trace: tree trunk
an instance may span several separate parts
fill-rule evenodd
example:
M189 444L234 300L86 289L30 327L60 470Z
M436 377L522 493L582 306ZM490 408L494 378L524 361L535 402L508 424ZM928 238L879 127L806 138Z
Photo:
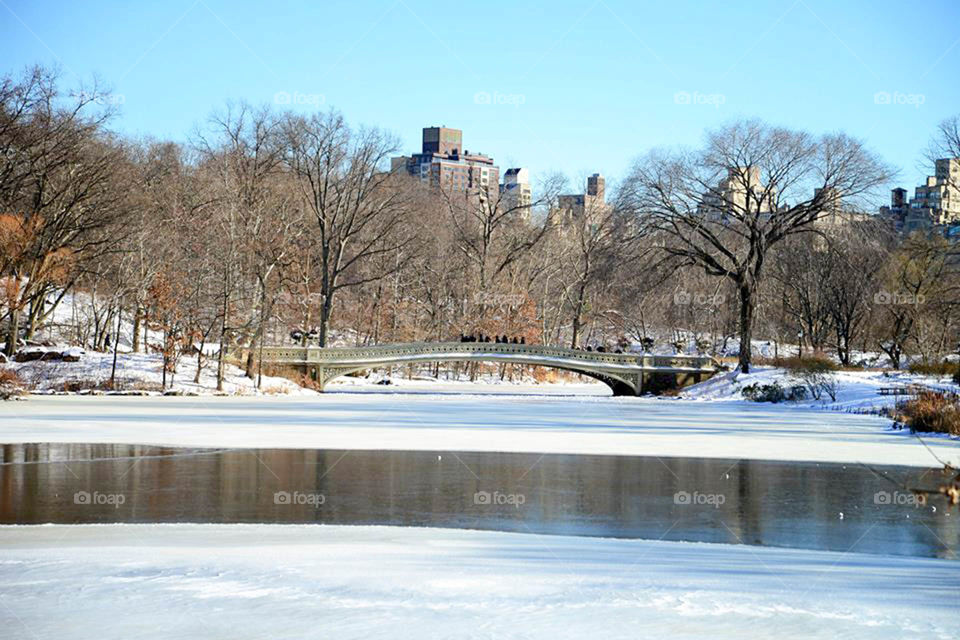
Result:
M17 342L19 331L20 310L14 305L10 310L10 318L8 331L5 348L5 356L12 357L16 350Z
M38 325L39 318L43 311L46 299L46 294L42 292L31 301L25 338L27 340L32 340Z
M162 365L162 389L166 391L167 385L168 356L168 346L167 331L165 328L163 336Z
M149 312L145 310L143 318L143 353L149 353Z
M249 379L253 380L255 377L256 351L256 346L260 338L260 331L258 330L253 336L248 347L244 375Z
M137 354L140 350L140 338L139 333L141 325L142 316L142 312L138 305L138 307L136 307L133 321L132 340L132 352Z
M122 314L122 307L119 307L117 314L117 324L116 333L114 339L112 364L111 369L110 386L111 390L116 388L116 373L118 353L118 348L121 328Z
M256 388L260 390L262 381L262 360L267 321L268 321L270 314L266 309L266 295L264 286L261 291L261 315L259 325L259 336L257 360L257 367ZM253 344L251 344L251 352L252 354Z
M328 324L332 309L332 296L328 294L324 298L321 309L318 344L319 347L325 347L327 340Z
M227 319L229 308L229 297L228 280L225 275L223 302L223 306L221 311L220 344L218 351L217 384L216 391L223 391L223 387L225 372L225 362L227 342L228 340L226 335Z
M751 362L751 345L755 306L753 287L748 283L740 282L738 287L740 302L740 342L738 366L742 373L749 373Z
M199 385L203 364L203 352L204 344L201 342L197 355L196 374L195 372L194 383Z

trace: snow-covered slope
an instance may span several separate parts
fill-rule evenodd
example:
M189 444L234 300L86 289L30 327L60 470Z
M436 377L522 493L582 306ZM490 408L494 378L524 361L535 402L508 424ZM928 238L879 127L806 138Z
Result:
M0 526L0 622L8 638L105 639L229 638L233 640L273 638L547 638L660 639L745 638L887 638L952 639L960 635L960 577L957 561L795 550L727 545L585 538L458 530L376 527L248 525Z
M880 388L901 387L916 385L947 391L960 391L949 378L937 378L902 371L886 370L865 370L861 371L839 371L835 373L838 391L836 402L824 395L818 402L812 399L799 403L791 403L786 406L806 406L834 410L868 410L892 406L898 397L890 395L879 395ZM757 366L748 375L733 371L718 375L702 383L686 388L680 395L686 399L705 401L744 401L741 391L744 387L754 384L764 385L775 383L785 388L802 383L780 368Z
M110 378L113 361L113 354L87 351L81 353L79 362L44 361L16 362L3 365L15 371L20 378L37 392L53 392L68 389L81 391L102 388ZM117 360L117 388L121 390L137 390L160 391L162 379L162 359L159 354L119 353ZM241 395L262 393L273 394L299 394L314 395L315 392L305 389L285 378L264 376L259 392L256 388L256 381L246 377L240 368L227 364L224 383L224 394ZM178 392L194 394L210 394L216 392L216 360L209 360L204 366L198 383L193 382L197 368L196 356L181 358L171 384L168 376L168 388Z

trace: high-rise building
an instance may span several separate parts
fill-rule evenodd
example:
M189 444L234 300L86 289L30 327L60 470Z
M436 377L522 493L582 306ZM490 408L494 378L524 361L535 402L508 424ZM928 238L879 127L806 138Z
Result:
M609 209L609 205L605 202L605 182L602 174L596 173L587 178L587 185L586 192L582 194L568 194L559 196L557 206L559 216L555 220L560 225L565 226L579 219L588 218L596 219L602 216Z
M814 189L814 200L822 203L823 208L813 223L812 227L826 235L832 234L856 224L864 223L874 217L860 211L852 210L844 205L841 191L833 187ZM814 243L817 248L824 249L829 247L823 234L814 238Z
M903 229L905 224L906 218L909 212L908 191L899 187L891 190L891 199L890 206L884 206L880 208L880 215L891 223L898 232Z
M605 194L605 181L602 175L598 173L596 173L587 178L587 188L586 195L595 197L602 201L604 200Z
M442 127L428 127L423 129L421 153L392 159L392 169L397 170L402 168L423 182L429 182L449 191L462 192L492 200L496 195L499 188L499 168L495 166L492 158L478 153L472 154L462 148L462 130Z
M761 173L759 167L752 167L748 170L731 166L726 177L718 182L716 187L704 194L699 207L699 212L714 221L725 221L732 212L741 215L747 213L748 208L758 208L757 213L768 216L774 209L775 194L771 192L762 197L765 188L761 181ZM754 199L759 197L762 201L758 207ZM748 203L748 191L753 194Z
M522 209L525 214L529 214L529 209L532 204L532 190L529 170L525 168L509 168L504 174L504 180L500 188L501 196L501 206L507 210Z
M909 200L909 206L904 205L906 190L894 189L891 196L891 206L881 208L881 213L892 218L895 224L900 220L899 228L907 234L917 230L938 228L945 231L960 225L960 158L944 158L935 160L935 175L927 177L925 184L916 187L914 197Z

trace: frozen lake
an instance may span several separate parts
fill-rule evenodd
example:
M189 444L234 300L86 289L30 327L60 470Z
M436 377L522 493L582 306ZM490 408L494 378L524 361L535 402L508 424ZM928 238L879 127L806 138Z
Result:
M300 638L439 637L529 638L640 637L955 638L958 630L957 514L907 503L859 462L869 463L903 483L935 483L934 457L918 440L875 417L749 404L598 397L560 386L547 396L539 389L494 388L480 393L331 393L315 398L203 398L35 397L0 407L0 523L63 523L39 526L0 526L0 624L15 637L89 638L118 637ZM957 461L957 440L928 438L937 456Z
M30 444L3 446L0 480L4 492L0 524L159 523L304 523L449 527L550 534L707 542L953 558L960 540L959 519L936 502L917 508L908 495L892 491L885 480L861 465L708 459L508 453L278 449L190 450L124 445ZM876 470L911 486L934 486L940 472L909 467L883 467Z
M45 442L138 444L190 447L465 451L624 455L907 465L925 468L938 465L935 456L960 466L960 439L925 437L929 449L907 432L891 430L889 420L878 417L768 404L640 398L614 398L593 395L602 385L543 387L460 385L445 392L415 393L334 392L314 397L33 397L24 402L0 403L0 443Z

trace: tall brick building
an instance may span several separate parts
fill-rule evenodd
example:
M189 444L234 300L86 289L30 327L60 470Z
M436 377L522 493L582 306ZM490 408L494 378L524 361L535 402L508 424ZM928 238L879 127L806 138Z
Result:
M391 167L395 170L401 168L423 182L429 182L450 191L460 191L487 199L495 199L499 189L499 169L491 158L482 154L469 152L463 149L462 130L442 127L424 127L422 137L422 148L420 153L393 158Z

